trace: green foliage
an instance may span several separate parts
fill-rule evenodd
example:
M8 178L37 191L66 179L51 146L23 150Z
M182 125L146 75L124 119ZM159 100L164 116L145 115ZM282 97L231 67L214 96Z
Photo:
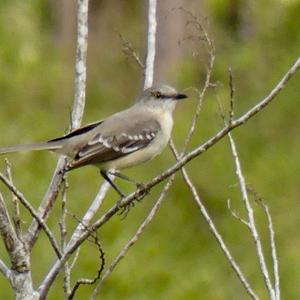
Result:
M45 0L26 1L2 0L0 4L0 112L1 146L51 138L64 133L67 128L72 101L74 47L64 45L56 36L56 13ZM102 299L249 299L217 246L192 199L179 173L176 181L153 223L104 285ZM219 87L210 91L206 99L200 121L190 148L214 134L223 124L218 116L217 96L226 107L229 96L227 67L232 66L236 91L236 114L240 114L267 94L299 54L300 1L229 1L204 1L202 14L207 15L210 23L209 30L214 38L217 50L217 58L213 78ZM299 180L300 168L299 119L300 89L298 74L270 107L234 133L246 178L265 198L271 209L277 234L283 298L296 300L300 293L298 259L300 242L298 230L299 219ZM94 12L92 16L88 68L88 84L85 123L103 118L114 111L128 106L138 94L142 80L141 71L122 52L116 31L120 31L142 52L144 48L145 10L140 1L100 1L91 1ZM227 209L227 199L231 198L233 207L243 213L238 189L234 185L237 181L228 142L224 140L188 165L188 170L216 223L250 281L263 299L266 295L254 251L253 243L246 229L231 216ZM55 157L47 152L11 155L15 183L36 208L39 204L47 187L56 162ZM124 221L116 217L100 231L101 241L106 253L106 262L110 262L135 231L153 204L161 187L157 187L143 202L135 207ZM80 217L96 193L101 179L95 168L86 168L69 175L68 209ZM205 76L203 57L189 55L175 65L172 77L181 86L202 86ZM43 234L33 251L32 260L34 281L37 286L55 257ZM174 160L167 149L163 155L147 165L128 171L128 175L146 181L168 167ZM94 246L88 243L83 248L73 279L94 275L98 261L98 255ZM176 111L177 124L173 133L177 145L182 144L195 108L195 97ZM61 206L59 200L48 222L59 237L57 225ZM264 243L268 243L266 224L259 207L254 205L258 215L258 223L264 234ZM62 277L51 291L49 299L62 299ZM2 276L0 282L2 299L12 299L10 288ZM118 199L115 193L111 192L101 213ZM84 287L79 292L78 299L87 299L92 287ZM77 225L71 216L68 221L71 229ZM120 182L123 189L129 192L133 188ZM22 211L25 220L30 221L27 211ZM10 195L1 187L8 202ZM6 255L1 244L1 257ZM267 246L266 253L271 254Z

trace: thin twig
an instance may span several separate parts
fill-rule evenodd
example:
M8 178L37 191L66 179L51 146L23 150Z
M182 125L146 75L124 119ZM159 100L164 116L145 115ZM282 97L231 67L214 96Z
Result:
M265 259L259 234L257 230L254 215L253 209L250 203L247 191L246 182L242 172L241 166L236 147L235 143L230 132L228 135L236 169L236 174L238 178L243 201L247 212L249 227L252 237L255 243L256 249L256 254L257 254L260 266L265 282L266 287L269 293L270 299L276 300L275 295L274 289L271 282L269 273Z
M132 58L141 69L144 70L145 66L141 60L136 50L128 40L120 33L119 32L120 41L121 39L123 53Z
M211 81L212 73L214 65L215 57L215 51L213 43L207 31L203 25L202 25L200 20L192 13L182 8L181 9L187 13L192 17L196 24L196 28L199 35L204 35L204 43L206 47L209 58L209 62L207 68L206 77L204 85L201 92L197 89L196 89L198 96L198 102L195 113L193 117L192 123L189 131L185 140L182 152L182 156L186 152L187 146L191 139L194 133L199 116L201 111L204 98L208 90L211 85Z
M247 186L247 191L253 195L255 200L263 209L265 213L267 219L269 232L270 240L270 245L272 254L272 258L274 277L274 283L276 300L280 300L280 286L279 267L279 263L278 259L277 254L275 239L275 232L273 227L273 223L270 211L268 206L265 202L261 195L253 188L248 185Z
M234 119L234 97L235 89L233 83L233 77L231 68L230 67L228 71L229 75L229 80L230 96L230 109L229 120L229 124L233 124L232 123Z
M77 261L79 257L80 251L80 249L82 248L78 247L75 253L75 255L71 263L70 264L69 269L70 267L70 271L71 270L74 268Z
M0 260L0 272L8 279L10 279L11 271L1 259Z
M66 158L63 156L59 158L59 159L51 181L40 205L37 211L38 216L40 220L46 220L48 217L58 196L61 186L64 174L64 170L67 162ZM28 246L30 250L34 245L37 240L40 230L42 229L39 223L34 218L26 233L24 236L24 240Z
M91 279L83 278L79 279L75 284L69 295L68 300L72 300L74 297L80 285L92 285L98 281L104 269L105 263L105 254L99 241L97 234L97 232L91 232L89 228L83 224L81 220L79 220L74 214L73 216L78 222L82 224L82 225L85 229L86 230L90 232L90 235L93 239L94 244L96 245L100 255L100 259L101 263L99 268L95 277Z
M256 247L256 252L259 262L260 266L270 298L276 300L275 296L275 292L271 282L269 273L264 255L259 233L257 231L255 219L253 209L249 200L247 189L247 186L244 175L243 175L239 158L234 140L230 132L228 136L230 143L231 149L235 164L235 168L239 183L239 187L240 189L247 214L248 219L247 223L253 239L255 243ZM230 109L229 126L233 123L234 110L234 88L232 74L230 69L229 74L230 98ZM224 124L226 125L226 120L223 115Z
M64 178L63 183L62 193L61 214L61 219L59 223L61 236L61 249L62 253L64 252L66 245L67 229L66 225L67 209L66 204L67 206L67 195L68 183L66 178ZM68 261L64 264L63 270L64 268L64 282L63 286L66 300L68 298L71 292L71 288L70 284L71 278L71 269L70 269Z
M258 300L258 297L250 285L250 284L241 270L239 266L233 257L230 251L226 245L221 235L215 225L200 197L195 186L193 184L184 166L181 170L185 181L189 188L196 203L199 208L202 215L205 221L208 225L210 230L218 243L229 263L232 268L240 281L241 282L252 299ZM180 157L177 152L174 146L172 144L172 150L177 160Z
M55 252L59 259L62 255L62 254L59 249L54 237L51 231L45 223L38 215L38 214L27 199L24 196L14 185L14 184L1 173L0 174L0 179L8 188L18 199L21 203L28 211L33 218L38 222L39 226L43 229L47 236L51 245Z
M12 193L12 200L14 207L14 211L13 220L17 236L20 238L22 234L21 225L20 213L19 202L16 196ZM6 176L11 183L13 183L11 166L10 161L9 163L8 159L5 159L6 171Z
M171 186L174 180L175 176L175 173L168 181L161 192L158 199L155 204L146 218L140 226L134 235L129 241L122 249L113 261L104 274L101 280L97 286L94 290L91 299L96 299L96 297L99 293L101 288L107 279L110 274L111 274L118 264L125 256L129 250L137 241L146 228L151 222L159 209L163 200L164 199L167 192Z
M275 239L275 231L274 231L272 218L270 213L268 205L264 203L262 203L268 221L268 225L270 237L270 242L272 253L273 270L274 274L274 284L275 290L276 300L280 300L281 296L280 295L280 285L279 268L279 264L277 254Z
M234 218L235 218L248 227L249 227L249 222L248 222L242 218L240 216L237 212L233 210L231 206L231 202L230 199L228 199L227 204L228 209Z
M18 238L15 231L4 200L2 195L0 192L0 233L2 237L4 244L5 247L10 258L11 263L12 265L11 269L16 270L14 271L19 271L20 266L18 264L18 259L20 258L16 253L16 248L22 248L22 243ZM1 266L1 271L6 275L10 274L12 273L8 271L8 269L2 261ZM28 267L27 263L26 265L26 269Z
M272 90L269 94L239 118L233 121L231 125L224 126L221 130L203 144L197 147L185 155L177 162L172 166L158 176L152 179L149 183L145 184L145 190L149 190L153 187L167 178L171 176L185 165L191 160L205 152L228 134L232 130L246 123L251 118L258 113L265 107L272 102L275 98L286 85L290 78L296 73L300 66L300 56L289 69L287 72L279 82ZM56 261L49 271L47 275L44 279L39 288L40 295L46 295L49 289L57 275L61 267L68 258L89 236L89 232L85 231L76 242L67 249L60 261ZM118 205L115 205L111 208L98 220L89 228L96 230L108 221L123 207L135 200L138 196L139 192L135 192L124 198Z

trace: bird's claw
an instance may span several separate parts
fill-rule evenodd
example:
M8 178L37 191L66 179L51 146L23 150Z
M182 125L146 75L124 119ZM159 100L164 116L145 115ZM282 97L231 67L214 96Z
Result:
M137 186L137 199L135 200L140 201L147 195L150 194L150 188L146 185L142 183L138 183Z
M120 204L122 204L123 196L117 203L117 207L119 208L119 212L118 215L122 217L121 218L123 221L127 216L131 208L133 208L135 205L134 201L132 201L123 206Z

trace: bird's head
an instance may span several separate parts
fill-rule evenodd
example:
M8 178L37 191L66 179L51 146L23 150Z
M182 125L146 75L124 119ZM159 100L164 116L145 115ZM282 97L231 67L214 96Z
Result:
M169 110L173 111L175 107L178 100L182 100L188 97L187 95L182 93L178 93L174 88L166 85L161 85L163 86L154 86L143 91L143 92L140 98L139 97L139 102L148 106L155 108L160 108Z

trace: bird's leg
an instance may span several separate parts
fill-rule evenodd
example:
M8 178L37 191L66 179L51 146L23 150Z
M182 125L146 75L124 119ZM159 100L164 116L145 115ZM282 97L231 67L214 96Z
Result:
M102 176L113 188L121 197L121 198L125 198L126 196L118 187L109 177L107 173L109 173L106 170L102 169L101 168L100 172Z
M100 172L103 177L114 189L121 197L122 198L118 201L117 202L117 206L119 207L120 211L119 215L121 215L123 220L124 219L125 219L128 214L130 210L134 205L134 202L132 202L128 204L123 207L121 207L121 203L122 199L126 197L126 196L118 187L109 177L107 173L114 175L116 175L111 172L109 172L103 169L101 169Z
M148 189L145 185L145 184L138 182L135 180L123 174L118 171L114 170L110 170L106 172L108 173L115 176L127 181L128 181L135 184L138 190L139 196L136 200L141 201L146 195L150 193L149 187Z
M144 188L144 184L136 181L136 180L133 179L123 174L118 171L114 170L110 170L106 172L112 175L120 178L129 182L133 183L138 187L136 188L142 189Z

